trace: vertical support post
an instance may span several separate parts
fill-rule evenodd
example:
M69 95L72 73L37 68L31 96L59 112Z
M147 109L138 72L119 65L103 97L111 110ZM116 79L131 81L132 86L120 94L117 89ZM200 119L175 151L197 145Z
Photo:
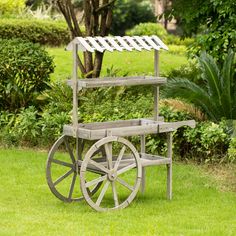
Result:
M78 65L77 48L77 44L73 43L73 49L72 53L73 59L73 73L72 77L73 81L73 115L73 123L74 133L75 131L74 136L77 137L77 127L76 129L78 122L78 80L77 82L78 76Z
M157 121L159 116L159 103L158 105L159 99L159 86L154 86L154 120ZM154 74L155 76L159 76L159 54L158 50L155 50L154 53L154 70L155 70Z
M171 162L165 166L167 166L167 197L170 201L172 198L172 132L168 132L167 135L167 158L170 158L171 160Z
M145 177L145 167L142 167L142 177L141 188L141 192L144 193L145 189L145 180L146 182ZM146 150L145 145L145 135L141 135L140 137L141 145L141 154L142 154L146 152L145 148Z

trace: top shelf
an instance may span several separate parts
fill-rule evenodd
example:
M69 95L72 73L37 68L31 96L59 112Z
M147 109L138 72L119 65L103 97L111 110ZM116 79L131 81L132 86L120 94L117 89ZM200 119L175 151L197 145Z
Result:
M100 78L90 79L79 79L77 80L78 88L92 88L101 87L120 86L127 86L146 85L161 85L166 83L167 79L163 77L142 76L137 76L135 77L123 77L119 78L115 77ZM73 87L74 81L75 80L68 80L68 85L72 87Z

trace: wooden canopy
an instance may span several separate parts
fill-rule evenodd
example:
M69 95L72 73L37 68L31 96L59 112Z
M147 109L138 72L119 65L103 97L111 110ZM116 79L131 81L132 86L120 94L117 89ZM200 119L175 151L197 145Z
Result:
M77 37L72 40L68 45L66 48L68 50L72 50L72 46L74 43L78 45L78 50L81 51L87 51L92 52L96 51L103 52L106 50L112 52L115 50L120 51L131 51L135 50L139 51L146 50L159 50L161 49L168 50L168 48L157 36L153 35L154 36L122 36L124 37L119 36L109 37L111 36L105 37Z

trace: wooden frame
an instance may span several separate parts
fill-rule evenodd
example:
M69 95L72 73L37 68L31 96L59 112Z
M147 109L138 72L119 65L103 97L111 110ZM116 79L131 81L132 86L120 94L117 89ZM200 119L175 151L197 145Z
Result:
M49 153L47 164L47 182L53 194L60 199L67 202L80 200L84 198L91 207L98 211L114 210L123 208L129 205L134 198L140 186L143 193L145 189L145 168L149 166L166 165L167 169L167 198L172 199L172 132L183 126L195 127L195 121L191 120L174 122L165 122L163 117L159 117L159 88L167 82L166 78L159 77L159 50L162 49L168 50L165 44L156 36L146 36L118 37L90 37L84 38L76 37L66 48L72 50L73 62L73 75L72 80L68 80L68 85L72 87L73 91L73 111L72 124L64 125L63 130L63 135L53 146ZM154 113L153 118L148 118L89 123L78 123L78 91L82 89L116 86L134 86L136 85L152 85L154 89L154 102L153 107ZM78 50L91 52L98 51L103 52L104 50L113 51L151 50L154 49L154 76L139 76L116 78L107 78L79 79L77 71L78 67L78 61L77 54ZM153 155L146 153L146 134L166 133L167 137L167 156ZM68 195L62 194L57 189L57 184L72 173L73 176ZM101 204L109 185L111 185L114 202L114 207L102 207ZM136 168L136 180L134 186L121 179L118 175ZM51 174L53 164L64 166L71 169L54 181ZM55 159L56 153L59 152L61 144L65 143L67 154L72 163L68 163L64 161ZM119 197L116 184L120 184L130 191L126 200L121 203ZM140 135L140 152L127 140L123 137ZM83 196L73 197L73 193L75 182L79 176L81 191ZM83 159L83 150L85 140L91 140L95 142L88 151ZM114 143L122 145L118 155L114 154L113 145ZM91 180L86 179L86 173L98 175L95 179ZM69 137L75 138L74 149L72 149L68 141ZM94 195L99 191L98 198L94 200ZM131 153L126 153L128 149Z

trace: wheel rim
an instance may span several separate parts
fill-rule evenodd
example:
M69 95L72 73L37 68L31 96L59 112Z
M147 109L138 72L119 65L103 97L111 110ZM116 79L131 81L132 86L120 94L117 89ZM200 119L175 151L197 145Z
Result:
M46 165L46 177L48 185L51 191L56 197L65 202L79 201L83 199L83 197L79 187L80 184L79 179L79 174L78 176L80 165L81 165L78 160L78 155L75 154L75 139L71 137L63 135L56 141L49 152L49 153ZM99 189L100 185L99 184L94 187L94 189L88 194L92 195ZM83 149L83 145L81 145L80 152L80 157L81 159Z
M133 145L126 139L119 137L109 136L98 141L90 148L86 154L80 170L80 183L81 191L88 204L94 209L98 211L106 211L124 208L130 204L137 194L141 181L141 173L142 171L139 154ZM102 183L102 186L98 192L92 196L89 193L89 189L98 183ZM105 150L105 158L102 159L93 154L103 146ZM91 169L95 169L100 172L100 176L90 178L88 175Z

